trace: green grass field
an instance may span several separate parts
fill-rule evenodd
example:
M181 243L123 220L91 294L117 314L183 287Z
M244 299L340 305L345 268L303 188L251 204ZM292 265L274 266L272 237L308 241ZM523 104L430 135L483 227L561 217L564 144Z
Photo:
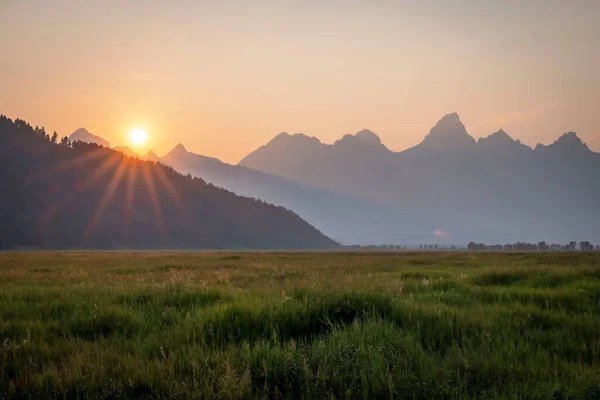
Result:
M600 253L386 253L380 252L342 253L54 252L16 253L0 253L0 398L337 398L570 398L600 399Z

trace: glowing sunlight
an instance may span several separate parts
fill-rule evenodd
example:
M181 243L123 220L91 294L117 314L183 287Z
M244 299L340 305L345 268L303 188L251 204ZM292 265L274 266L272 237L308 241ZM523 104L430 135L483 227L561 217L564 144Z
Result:
M129 140L132 145L136 146L140 146L145 145L148 139L148 135L146 131L144 129L140 128L133 128L129 133Z

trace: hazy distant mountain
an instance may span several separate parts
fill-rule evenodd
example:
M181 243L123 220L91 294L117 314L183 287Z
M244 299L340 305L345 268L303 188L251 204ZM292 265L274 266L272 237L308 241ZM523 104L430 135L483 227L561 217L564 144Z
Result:
M77 141L71 146L51 143L42 131L37 131L23 121L0 116L0 179L3 183L4 193L0 198L0 248L30 247L37 248L162 248L311 249L334 248L338 245L294 213L281 207L243 197L208 184L204 180L184 176L161 164L127 157L115 150Z
M535 147L535 152L541 156L549 156L557 158L567 158L573 161L597 160L599 155L596 153L591 151L585 143L584 144L575 132L568 132L559 137L555 142L547 146L539 144Z
M437 153L455 151L463 152L472 149L476 146L476 141L467 132L464 126L460 120L458 114L453 113L445 116L433 127L421 143L414 147L405 151L405 153L424 152Z
M243 159L240 165L277 175L295 182L362 199L368 203L388 206L390 221L382 225L382 230L400 232L405 237L416 231L429 230L434 241L433 232L437 228L450 232L451 240L461 242L467 240L505 241L546 239L561 241L588 237L600 241L600 225L589 220L596 214L600 198L600 156L592 151L573 133L565 134L549 146L538 145L534 150L513 139L503 129L477 142L469 135L457 114L444 115L419 145L401 152L392 152L383 145L374 133L367 131L345 136L332 145L324 144L317 139L300 134L293 135L281 134Z
M101 137L93 134L88 131L84 128L79 128L70 135L69 138L71 142L78 141L89 143L94 143L104 147L110 148L110 143Z
M401 237L402 233L383 228L383 223L392 226L390 219L391 209L346 195L337 194L313 187L292 182L286 179L245 167L226 164L217 159L188 152L182 144L179 144L159 161L183 173L199 177L215 185L245 196L256 198L291 209L310 223L334 239L346 243L388 243L391 238L398 242L406 242L411 237ZM418 236L423 240L430 236L430 232L414 231L412 237ZM399 224L403 221L395 221Z
M144 159L152 161L158 161L161 159L151 150L149 150L144 157Z
M485 138L480 138L477 143L477 148L483 153L490 156L509 158L515 158L531 156L532 148L523 144L518 140L513 139L501 129L500 130L492 134Z
M362 190L367 191L377 188L371 186L369 181L372 174L378 175L378 180L387 178L389 172L388 165L393 162L394 153L387 149L381 142L378 136L369 130L363 130L353 135L347 134L332 145L322 143L316 138L298 134L290 135L286 133L281 133L268 143L244 158L238 165L244 166L280 176L293 181L321 188L325 190L348 194L356 194L356 181L363 182ZM362 192L357 194L362 197Z

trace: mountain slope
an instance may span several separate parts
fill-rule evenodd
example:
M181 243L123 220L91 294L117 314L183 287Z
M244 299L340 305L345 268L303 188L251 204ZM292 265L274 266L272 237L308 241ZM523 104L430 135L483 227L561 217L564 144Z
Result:
M305 249L332 248L338 245L292 212L283 208L252 199L244 198L206 183L201 179L186 177L161 164L127 157L116 151L85 143L76 143L72 148L51 143L22 120L13 121L3 116L0 119L0 174L5 190L0 202L0 248L24 247L63 248L199 248L222 249L226 248L271 249L282 248Z
M286 179L245 167L226 164L217 159L188 152L183 145L179 144L159 161L183 173L199 177L215 185L245 196L261 199L270 203L281 205L294 211L304 219L334 239L346 244L355 243L363 243L368 240L377 243L387 243L392 236L399 241L403 239L395 233L382 228L384 222L389 222L389 210L385 207L380 206L349 196L332 193L313 187L292 182Z

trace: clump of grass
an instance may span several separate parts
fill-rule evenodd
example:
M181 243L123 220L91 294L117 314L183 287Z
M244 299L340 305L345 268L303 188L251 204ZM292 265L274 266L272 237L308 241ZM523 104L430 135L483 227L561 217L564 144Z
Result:
M185 310L192 308L209 306L220 302L227 301L228 297L219 290L202 288L185 288L177 286L170 286L163 289L155 289L149 288L141 290L130 291L119 295L119 303L126 304L135 309L145 308L158 309L169 307Z
M57 334L66 338L70 337L91 340L95 340L108 337L112 335L126 339L131 338L135 335L142 329L143 323L133 314L117 309L99 311L96 315L75 318L65 325L61 325Z
M204 317L203 328L205 332L204 343L208 345L217 343L223 345L264 340L309 340L328 331L337 324L349 324L369 316L389 317L393 310L393 300L389 295L370 293L350 293L318 295L304 293L300 296L288 297L284 293L279 302L272 302L259 306L253 302L231 305L221 309L213 310Z

